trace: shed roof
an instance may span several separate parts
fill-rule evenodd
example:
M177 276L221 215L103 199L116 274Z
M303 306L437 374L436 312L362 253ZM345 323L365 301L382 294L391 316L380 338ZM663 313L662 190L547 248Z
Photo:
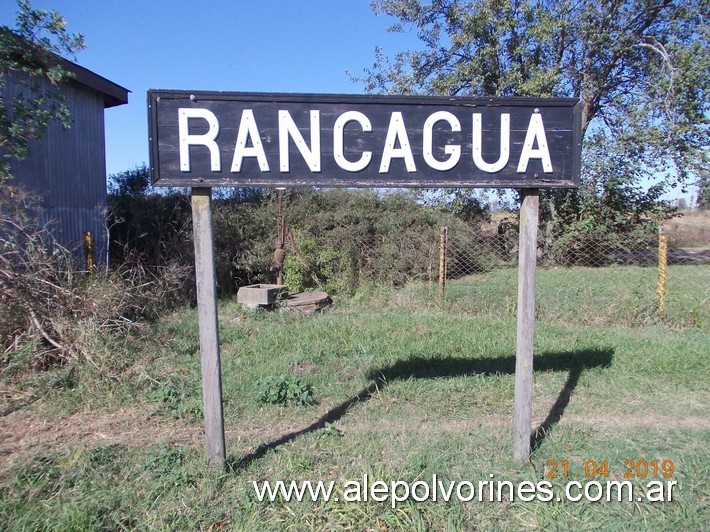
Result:
M60 57L58 57L60 65L63 69L73 74L73 79L69 80L88 87L97 91L103 95L104 103L104 107L108 108L128 103L128 94L129 90L107 79L84 67Z
M128 103L128 94L129 90L101 76L90 70L64 58L33 43L21 35L7 27L0 25L0 38L2 38L2 46L8 48L1 51L6 59L15 64L10 66L9 70L22 70L22 66L27 64L34 65L50 66L56 64L73 75L66 83L76 83L97 91L103 98L105 108L121 105Z

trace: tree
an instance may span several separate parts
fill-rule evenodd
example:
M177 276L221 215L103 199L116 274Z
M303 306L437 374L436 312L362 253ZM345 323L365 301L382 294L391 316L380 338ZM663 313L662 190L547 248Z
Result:
M39 81L47 79L54 88L71 77L60 65L59 57L63 55L73 55L85 47L83 37L78 34L69 34L66 29L66 22L59 12L33 9L29 0L17 0L18 10L15 28L0 27L0 125L0 184L11 177L11 161L22 159L27 156L30 141L41 139L50 123L57 122L68 128L71 122L70 115L65 99L55 90L44 90ZM6 84L9 77L13 78L12 89Z
M391 60L378 48L374 64L361 79L368 91L384 93L495 96L580 97L585 146L620 155L625 165L616 171L634 168L628 178L635 183L659 175L671 186L684 185L707 165L708 127L708 92L710 72L709 29L706 19L708 0L429 0L373 0L374 11L399 19L390 31L415 30L423 46L420 50L399 52ZM598 166L591 165L585 156L584 187L577 193L598 198L614 183L607 180L610 161L596 159ZM568 192L549 193L551 217L555 217L556 205L567 198Z
M696 185L698 189L697 204L700 209L706 210L710 210L710 171L706 169L700 172L701 173Z
M114 196L137 197L145 196L151 185L151 181L150 170L145 163L130 169L109 176L109 194Z

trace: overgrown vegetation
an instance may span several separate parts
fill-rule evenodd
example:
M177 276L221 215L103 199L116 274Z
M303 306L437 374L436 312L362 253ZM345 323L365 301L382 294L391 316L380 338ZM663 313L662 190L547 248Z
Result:
M106 377L123 369L120 359L113 354L110 338L120 338L145 327L141 320L154 318L183 301L175 295L181 291L185 276L184 268L174 263L155 269L142 268L140 263L119 266L110 271L105 269L94 272L82 271L75 253L56 244L51 237L51 225L43 225L39 204L23 191L6 184L0 188L0 302L1 308L0 329L3 353L3 372L7 374L32 368L45 369L54 365L70 366L78 364L93 368Z
M421 204L416 193L406 192L382 195L375 191L297 189L285 191L283 201L287 223L290 229L284 280L293 291L316 288L339 294L351 294L362 284L401 286L410 281L430 278L438 260L438 231L446 224L463 239L474 235L488 216L484 209L476 216L469 214L464 221L447 207L429 207ZM111 177L110 214L111 253L114 261L121 264L129 257L138 257L145 265L159 265L172 261L179 261L187 266L193 263L189 198L179 190L161 194L149 190L149 170L144 166ZM238 189L215 197L214 225L218 287L223 295L232 294L242 285L274 281L276 274L272 271L277 212L275 194L270 190ZM466 258L472 261L481 260L481 270L493 266L477 256L479 251Z
M145 166L113 177L109 203L112 265L92 274L81 270L78 256L53 244L48 227L40 225L40 213L19 190L3 187L2 285L4 370L8 373L59 365L73 369L76 364L106 375L119 374L132 357L121 359L111 353L123 349L114 342L141 335L149 321L194 298L193 260L189 198L179 190L161 194L151 191ZM418 194L410 192L384 194L372 191L325 190L286 190L283 202L290 235L283 278L292 291L321 289L340 297L352 296L374 287L389 288L438 279L440 228L448 226L447 276L451 279L478 273L505 274L516 264L517 226L514 215L492 217L484 210L463 220L447 202L425 205ZM272 268L277 215L275 198L270 190L242 189L230 194L216 193L215 212L218 284L222 295L234 294L239 286L276 280ZM627 215L619 219L616 206L587 225L579 222L577 238L552 233L551 245L541 237L540 262L547 266L603 266L614 263L646 264L657 246L657 228L664 211L653 201L643 201L649 209L639 213L629 207ZM641 306L637 313L632 305L614 305L632 312L618 317L623 323L638 323L654 317L655 280L649 278L636 288ZM178 400L181 392L168 385L155 393L165 393L165 409L176 411L183 407ZM514 311L515 297L490 294L478 299L474 311L490 306L489 298L503 300ZM678 230L672 234L672 242L681 243ZM624 202L610 193L608 202ZM606 212L603 205L587 209ZM515 288L513 276L507 286Z

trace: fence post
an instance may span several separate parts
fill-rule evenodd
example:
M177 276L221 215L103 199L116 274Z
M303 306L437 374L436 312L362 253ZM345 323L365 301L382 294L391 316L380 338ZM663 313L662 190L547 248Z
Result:
M659 229L658 275L657 291L658 299L658 313L663 315L665 308L666 279L667 261L667 255L668 243L667 236L662 225Z
M439 296L441 304L443 305L445 301L446 269L447 271L446 260L447 237L448 229L446 226L441 228L440 235L440 249L439 272Z
M85 269L89 274L93 274L95 272L94 255L94 245L93 236L90 230L83 233L83 246Z

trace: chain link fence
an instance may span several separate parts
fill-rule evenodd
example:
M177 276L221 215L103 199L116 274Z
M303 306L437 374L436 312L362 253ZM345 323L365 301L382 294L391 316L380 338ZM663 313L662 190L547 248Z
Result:
M648 235L611 235L597 234L564 242L547 243L541 227L538 250L537 317L548 321L631 325L662 320L678 326L702 326L710 322L710 247L686 248L678 247L667 229ZM497 233L484 231L469 235L444 229L441 234L445 268L437 280L437 294L442 305L476 314L501 315L515 314L517 303L517 226L512 223L508 226L499 226Z
M291 291L317 289L336 294L352 294L365 287L396 287L399 298L407 297L421 306L443 308L456 312L497 317L514 317L517 306L518 230L516 216L497 214L491 222L479 225L465 224L452 217L445 220L446 224L415 225L375 234L359 233L346 224L317 233L294 229L286 248L287 254L284 266L284 281ZM541 224L538 233L537 315L539 319L559 323L616 324L629 326L660 321L676 326L703 326L710 323L710 235L705 224L690 241L684 241L685 230L681 232L667 223L662 231L619 234L594 233L572 237L551 238L549 225Z

